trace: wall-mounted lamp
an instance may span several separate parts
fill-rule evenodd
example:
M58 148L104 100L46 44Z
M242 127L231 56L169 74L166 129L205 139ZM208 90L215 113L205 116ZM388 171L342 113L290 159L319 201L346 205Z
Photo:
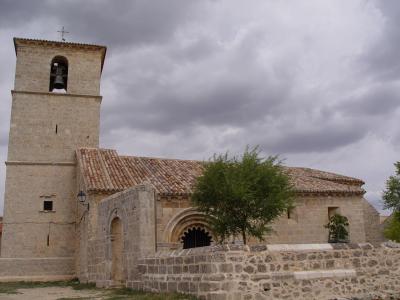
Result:
M85 193L81 190L77 195L78 200L81 205L82 203L82 205L87 207L87 210L89 210L89 203L86 203L86 199L87 197Z

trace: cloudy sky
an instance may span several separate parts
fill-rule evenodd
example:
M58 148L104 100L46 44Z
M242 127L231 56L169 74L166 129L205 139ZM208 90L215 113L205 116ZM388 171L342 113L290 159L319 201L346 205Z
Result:
M12 37L20 37L59 40L58 31L62 25L68 30L67 41L104 44L108 49L102 80L101 146L116 149L122 154L199 159L207 159L214 153L226 152L239 153L248 145L260 145L266 155L279 153L287 165L310 167L358 177L365 180L366 198L379 209L382 189L388 176L394 173L393 163L400 159L400 0L306 0L302 1L256 0L189 0L81 1L77 0L43 1L0 0L0 161L6 161L11 98L10 91L13 87L15 60ZM0 196L4 193L5 165L0 167Z

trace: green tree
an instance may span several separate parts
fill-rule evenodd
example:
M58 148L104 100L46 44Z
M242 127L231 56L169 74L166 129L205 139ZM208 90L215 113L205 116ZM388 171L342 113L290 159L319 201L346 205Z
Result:
M329 242L337 243L340 242L347 242L348 236L348 231L347 229L349 225L348 218L339 214L334 214L334 215L330 217L329 222L323 226L329 230L329 239L328 237Z
M386 183L386 188L383 193L384 210L385 209L390 209L394 211L392 212L400 212L400 162L398 162L394 164L396 168L396 175L392 176L390 176ZM400 214L396 215L400 218Z
M394 176L390 176L386 183L386 188L383 193L383 197L384 209L389 209L393 211L391 218L388 221L388 225L385 227L384 232L385 237L396 242L400 242L400 162L394 163L396 170Z
M259 157L260 152L257 147L251 150L247 149L241 157L231 157L227 154L215 155L213 159L205 164L205 169L203 175L199 177L192 196L192 200L197 208L208 216L208 221L214 234L222 241L228 237L241 235L245 245L249 236L263 240L266 233L271 230L269 223L292 207L294 192L288 176L284 172L280 161L275 157L263 158Z
M400 212L394 212L392 216L388 221L388 223L386 227L385 225L384 232L385 237L389 239L390 240L395 241L400 243Z

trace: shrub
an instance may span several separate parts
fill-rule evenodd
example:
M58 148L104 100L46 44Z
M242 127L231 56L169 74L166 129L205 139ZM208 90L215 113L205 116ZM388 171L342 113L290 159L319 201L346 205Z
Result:
M348 231L347 229L349 225L348 218L339 214L334 214L334 215L330 217L329 222L323 226L329 230L329 234L328 241L332 243L347 242L348 242Z

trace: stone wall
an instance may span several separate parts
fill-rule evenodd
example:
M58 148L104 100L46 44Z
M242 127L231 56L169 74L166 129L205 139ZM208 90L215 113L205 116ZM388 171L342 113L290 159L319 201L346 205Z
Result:
M75 217L77 201L75 190L75 165L69 165L59 166L55 165L7 165L2 246L1 257L73 257L75 250ZM42 203L46 200L53 200L53 211L44 211Z
M1 218L0 216L0 258L1 256L1 249L2 235L3 220L2 216Z
M380 215L376 209L366 200L364 199L363 203L364 213L364 220L366 236L366 240L371 243L378 244L384 241L385 239L383 232L384 230L380 223Z
M75 150L80 147L98 147L99 143L99 128L101 96L90 96L49 93L35 93L24 91L12 91L12 105L10 131L8 149L8 161L17 162L49 162L56 163L75 162Z
M335 209L341 214L345 216L349 219L349 237L352 243L358 243L365 242L378 243L383 241L379 221L379 214L362 196L329 196L325 195L313 196L304 196L299 195L296 199L295 206L290 215L284 214L280 217L272 224L273 232L266 237L266 242L273 244L284 243L292 244L301 243L326 243L328 240L328 230L323 226L328 223L330 209ZM158 249L171 249L181 247L181 237L188 226L200 226L208 229L204 218L202 219L198 212L192 209L190 200L186 197L158 197L157 202L157 243ZM251 244L260 243L256 240L249 240Z
M335 299L339 297L364 297L368 295L395 295L400 298L400 248L374 247L370 244L301 244L299 245L275 245L247 247L238 245L206 247L169 252L159 252L157 255L140 260L139 268L142 274L143 289L151 291L175 291L197 295L202 299L234 300L245 299Z
M60 258L55 257L53 258L0 258L0 281L44 281L67 280L75 277L75 271L73 267L73 257L66 257Z
M356 243L367 242L364 219L364 209L363 204L365 200L360 196L333 196L325 195L313 196L309 196L297 196L295 203L295 207L288 218L287 214L277 219L272 226L275 232L269 235L266 240L269 243L273 244L288 243L292 244L301 243L324 243L328 242L328 230L323 226L329 222L329 209L335 210L342 215L346 216L349 220L349 238L351 242ZM379 221L370 225L379 227ZM372 223L374 220L370 220Z

